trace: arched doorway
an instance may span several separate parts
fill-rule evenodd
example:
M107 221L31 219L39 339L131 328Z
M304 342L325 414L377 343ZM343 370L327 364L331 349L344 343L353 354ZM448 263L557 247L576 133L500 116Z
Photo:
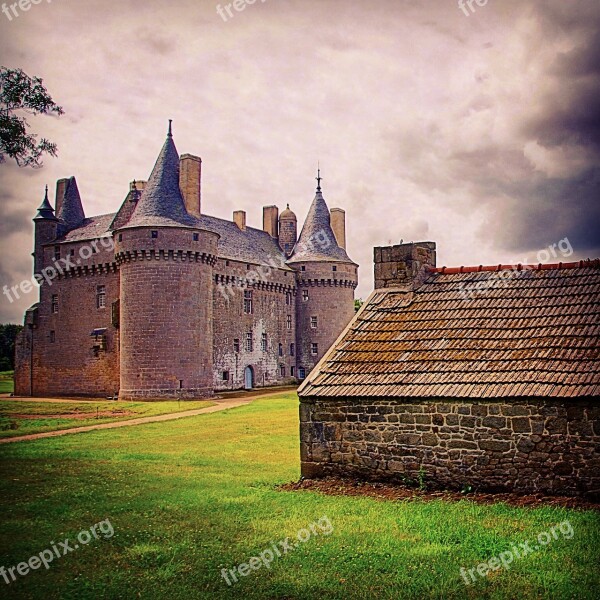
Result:
M244 386L246 390L248 390L253 389L254 385L254 374L253 369L250 365L245 368L244 375Z

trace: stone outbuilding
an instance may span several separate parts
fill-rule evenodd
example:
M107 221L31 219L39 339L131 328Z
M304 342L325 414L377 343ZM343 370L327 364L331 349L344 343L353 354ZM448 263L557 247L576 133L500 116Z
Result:
M553 264L435 268L435 244L428 242L375 249L375 291L299 389L302 475L308 479L331 475L408 482L425 481L430 487L576 495L597 498L600 494L600 260Z

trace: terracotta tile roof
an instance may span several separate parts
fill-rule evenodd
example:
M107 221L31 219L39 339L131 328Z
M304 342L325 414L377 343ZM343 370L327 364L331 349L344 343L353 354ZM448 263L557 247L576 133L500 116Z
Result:
M523 266L520 270L479 267L456 269L437 268L416 290L386 289L376 290L341 337L298 390L301 396L367 396L477 398L600 396L600 260L555 265Z

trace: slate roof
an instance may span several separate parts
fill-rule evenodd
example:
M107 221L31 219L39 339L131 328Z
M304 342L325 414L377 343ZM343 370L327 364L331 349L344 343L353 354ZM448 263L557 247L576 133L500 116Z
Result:
M197 221L197 227L220 234L218 245L219 254L222 258L236 260L256 264L275 266L285 269L290 269L285 264L285 257L276 240L263 230L248 227L243 232L234 222L206 215L202 215Z
M564 398L600 395L600 260L575 263L538 266L508 273L497 268L435 269L416 290L376 289L339 340L328 352L299 389L300 396L349 397L464 398L470 399L535 397Z
M345 250L338 245L330 223L330 213L320 189L318 189L303 226L301 233L288 264L316 261L328 261L354 263L348 256ZM319 243L323 239L332 242L328 244Z
M97 239L110 232L110 227L111 223L114 218L116 213L111 213L83 219L83 223L78 227L64 234L58 241L63 242L74 242Z
M191 227L197 226L195 220L186 210L184 200L179 187L179 172L180 166L179 157L170 131L168 136L158 157L149 179L144 189L131 218L125 227L129 228L142 226Z

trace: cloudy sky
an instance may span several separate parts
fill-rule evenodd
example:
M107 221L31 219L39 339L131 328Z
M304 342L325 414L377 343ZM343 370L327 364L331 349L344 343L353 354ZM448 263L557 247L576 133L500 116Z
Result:
M59 145L59 157L46 159L42 170L20 169L8 162L0 166L0 285L14 285L31 275L32 222L47 182L53 192L57 178L76 175L88 216L116 211L132 180L147 178L163 142L169 117L173 119L177 150L203 157L203 211L227 219L235 209L246 209L250 226L261 227L261 206L288 203L302 221L314 196L316 163L320 160L328 206L346 208L349 255L361 265L358 295L366 298L372 287L372 246L429 239L438 243L438 264L452 266L537 261L538 252L568 237L573 259L600 256L600 5L597 0L491 0L465 15L455 0L259 0L224 20L212 0L76 0L43 0L11 20L0 12L0 64L40 76L65 113L61 118L36 117L29 120L36 130ZM13 304L0 295L0 322L20 322L25 308L36 301L33 293Z

